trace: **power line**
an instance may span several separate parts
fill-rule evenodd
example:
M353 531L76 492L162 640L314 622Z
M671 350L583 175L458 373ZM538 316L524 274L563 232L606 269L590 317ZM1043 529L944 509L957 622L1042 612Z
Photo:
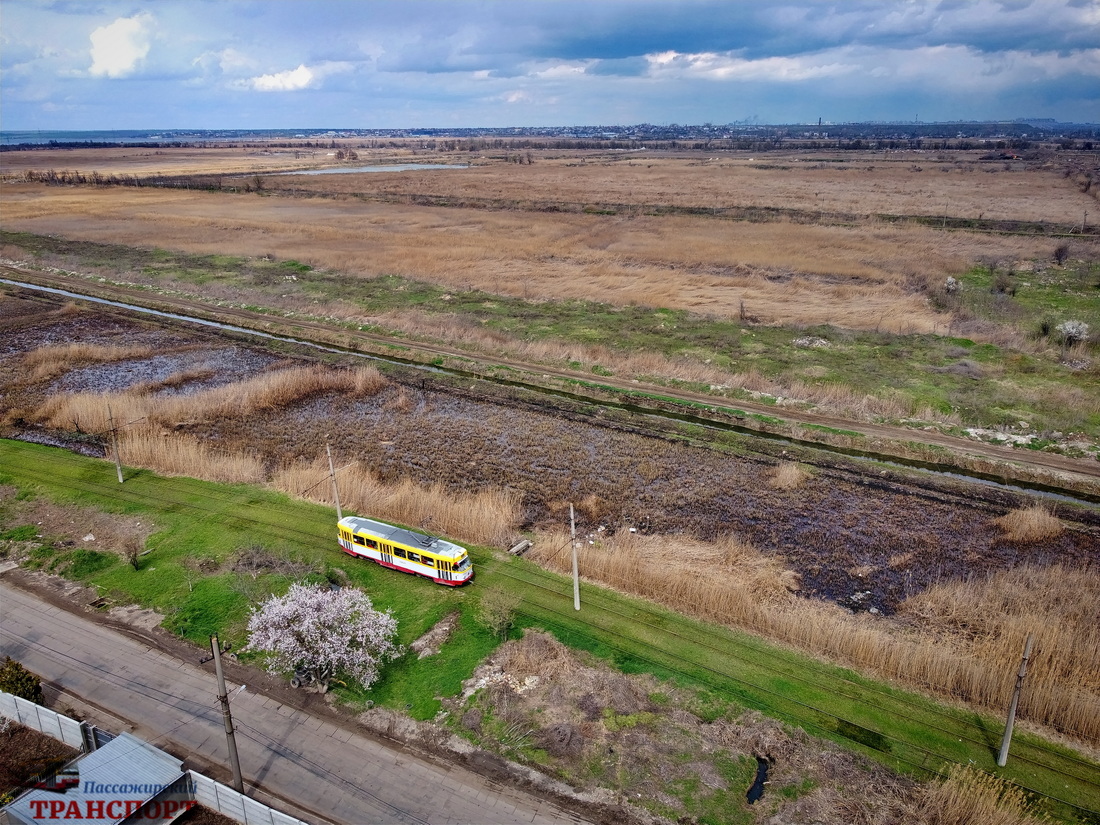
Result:
M234 518L238 520L260 525L277 531L299 536L303 538L315 539L315 534L295 528L288 528L282 525L251 517L234 514ZM1057 756L1069 762L1084 766L1092 767L1091 763L1074 757L1068 756L1062 752L1056 751L1048 746L1041 744L1029 745L1029 747L1049 755ZM926 721L917 719L902 713L884 708L881 709L897 717L943 732L944 728L940 728ZM1070 772L1056 769L1051 769L1050 766L1018 756L1017 758L1024 761L1028 761L1065 776L1073 778L1087 783L1094 784L1091 780L1076 775ZM129 498L143 501L149 503L158 504L170 500L165 498L147 494L133 494L132 489ZM83 485L59 484L56 478L48 478L50 483L66 487L70 489L84 489L99 492L101 488L96 485L88 483ZM788 698L776 693L771 692L774 695L784 700L792 703L801 705L808 709L827 716L831 716L839 720L840 718L828 712L815 707L811 705L807 705ZM766 693L770 692L767 689L738 679L730 674L726 674L715 670L715 674L735 682L739 682L746 686ZM877 692L881 695L886 695L884 691L880 691L874 688L870 688L866 685L858 685L850 680L839 678L838 681L857 687L862 691L866 691ZM951 721L954 725L965 724L958 719L938 710L930 709L926 711ZM213 514L226 512L224 508L218 508L218 509L199 507L192 504L184 505L201 512L208 512ZM866 702L866 697L853 697L842 692L830 691L835 695ZM547 571L543 571L536 567L531 567L536 575L547 576L554 575ZM786 678L799 678L786 671L773 670L773 672L782 675ZM506 572L498 570L497 572L507 577L517 581L525 581L517 576L510 575ZM218 500L216 496L210 494L198 493L200 497L209 499L214 501ZM569 546L569 542L566 542L554 552L552 558L556 557L565 547ZM1081 807L1046 794L1039 794L1041 795L1048 796L1052 799L1076 807ZM898 701L894 696L890 699L912 706L912 703L903 699ZM729 692L717 685L711 685L712 688L721 692ZM983 744L980 740L964 737L972 743ZM662 665L650 659L646 660L663 668L668 669L666 665ZM696 666L708 670L712 670L705 665L693 663L692 664ZM718 651L721 649L703 643L703 647L709 647L714 650ZM937 756L936 758L949 762L954 761L946 757L941 757ZM644 647L654 650L653 646L647 645L643 642L638 642ZM645 607L644 612L654 615L651 608ZM592 623L585 621L584 624L589 627L596 627ZM720 651L725 654L737 658L736 654L731 654L725 651ZM551 590L543 585L533 585L546 590ZM641 622L641 623L651 627L657 627L651 623ZM675 671L687 676L691 675L683 671ZM669 635L676 636L681 639L686 638L673 633ZM44 476L36 476L41 480L47 480ZM815 727L812 722L807 722L808 726ZM831 735L836 735L836 731L828 731ZM919 750L921 747L914 745L909 745ZM872 703L868 703L875 707L881 707ZM177 504L181 504L184 502L172 502ZM952 731L953 735L958 731ZM688 663L690 660L683 659ZM612 633L614 631L603 631ZM930 750L925 752L931 754ZM927 771L927 768L920 768ZM635 615L634 620L638 620ZM532 584L530 581L525 583ZM894 740L900 742L903 740ZM760 648L753 648L759 650ZM807 681L803 679L800 681Z

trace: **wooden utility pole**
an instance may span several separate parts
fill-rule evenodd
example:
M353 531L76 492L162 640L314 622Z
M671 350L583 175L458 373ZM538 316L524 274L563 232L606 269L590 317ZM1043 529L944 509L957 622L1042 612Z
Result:
M571 502L570 507L571 537L572 555L572 567L574 587L574 604L575 610L580 611L579 579L577 547L574 508Z
M335 473L330 446L326 443L326 448L330 470L330 474L337 513L338 517L338 521L342 519L342 513Z
M112 450L114 454L118 480L119 484L124 483L124 479L120 460L119 449L119 445L117 431L113 421L113 414L110 406L108 403L109 424L112 440Z
M213 657L218 685L218 697L221 704L231 766L233 777L233 787L240 793L244 794L243 780L236 745L229 700L227 693L221 661L221 653L220 644L216 634L210 637Z
M1033 639L1033 634L1029 633L1027 638L1010 705L1008 712L1006 726L999 754L997 760L997 766L1002 767L1006 766L1018 702L1030 655Z

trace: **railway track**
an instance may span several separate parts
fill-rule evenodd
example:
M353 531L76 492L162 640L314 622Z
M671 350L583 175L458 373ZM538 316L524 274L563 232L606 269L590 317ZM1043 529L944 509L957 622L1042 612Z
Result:
M974 753L986 751L990 763L996 743L990 741L992 723L962 709L942 706L793 653L730 630L708 626L641 600L626 600L586 583L580 615L571 610L566 579L524 561L494 558L485 551L474 554L480 573L475 588L489 581L504 582L523 599L520 610L530 623L600 649L612 659L639 661L658 673L686 678L732 700L827 738L843 741L898 770L921 775L942 774L950 764L972 762ZM213 488L197 490L190 480L156 479L155 484L143 484L141 477L119 486L108 463L61 483L63 464L94 461L59 450L45 451L15 442L0 442L4 468L17 483L59 485L74 493L127 502L155 511L188 509L205 520L251 524L259 536L308 545L335 539L333 519L322 513L280 513L261 502L229 503ZM1024 735L1014 740L1008 777L1027 793L1046 797L1057 807L1085 821L1100 815L1100 794L1100 766L1064 748Z

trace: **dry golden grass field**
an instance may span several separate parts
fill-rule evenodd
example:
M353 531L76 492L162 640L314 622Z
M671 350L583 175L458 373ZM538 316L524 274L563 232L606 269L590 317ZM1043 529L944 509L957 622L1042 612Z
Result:
M471 153L360 150L358 164L404 162L470 162L468 169L276 177L271 170L336 164L330 152L224 149L51 150L2 153L5 228L89 240L196 252L290 259L355 277L391 275L530 299L591 299L622 305L665 307L730 318L745 309L764 323L908 332L946 332L951 320L930 306L924 293L984 259L1012 263L1049 257L1055 244L1048 238L937 231L936 227L882 222L875 214L1076 222L1095 204L1094 191L1084 193L1079 174L1059 158L1027 164L978 160L979 153L847 153L839 164L826 155L713 158L703 154L534 152L531 164ZM55 187L20 182L28 171L49 169L120 175L240 174L239 189L261 186L265 193L110 187ZM708 216L645 214L667 206L689 209L751 208L769 210L766 221L731 221ZM440 208L399 201L465 202L469 208ZM617 211L612 204L630 205L630 214L591 214Z

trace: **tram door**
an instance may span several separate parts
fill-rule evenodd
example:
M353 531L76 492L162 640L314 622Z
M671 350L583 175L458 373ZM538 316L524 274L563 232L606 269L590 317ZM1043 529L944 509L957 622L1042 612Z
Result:
M382 561L388 564L393 564L394 562L392 552L392 546L384 543L380 543L380 548Z
M447 581L452 579L450 569L451 564L449 561L442 559L436 559L437 574L437 578Z

